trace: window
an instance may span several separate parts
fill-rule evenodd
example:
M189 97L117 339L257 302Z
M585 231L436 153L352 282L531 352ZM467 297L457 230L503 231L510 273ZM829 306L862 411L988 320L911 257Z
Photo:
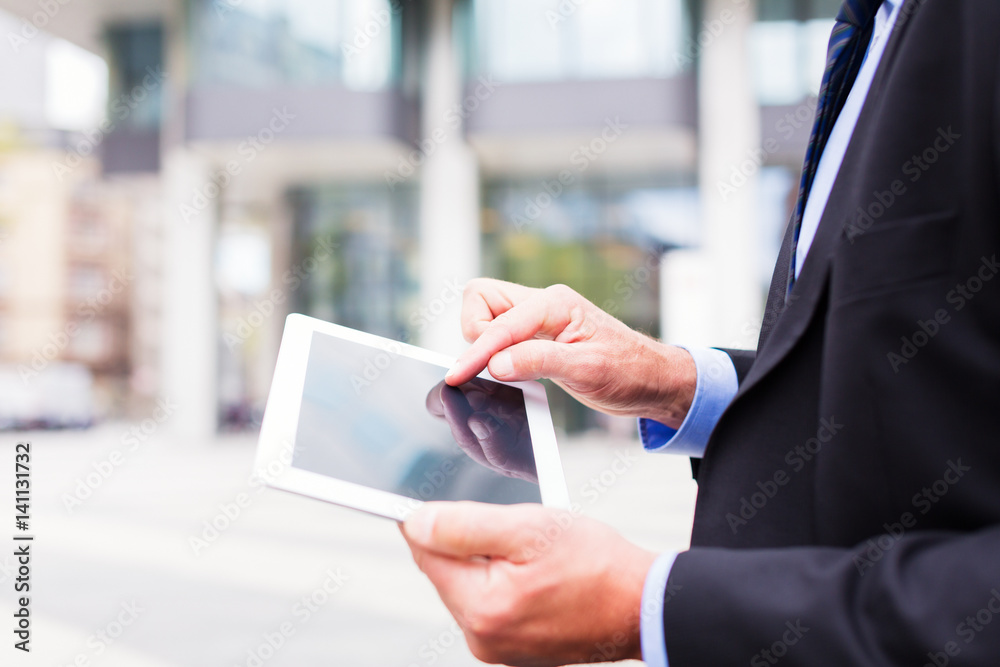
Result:
M805 21L818 18L834 18L839 10L843 0L759 0L759 16L762 21L782 21L786 20Z
M698 244L698 194L692 184L651 177L646 180L602 182L597 181L572 184L553 195L552 181L495 181L484 186L484 270L488 275L535 286L564 282L633 327L656 334L659 327L659 257L666 248Z
M111 56L111 69L108 119L117 128L123 127L138 130L158 130L162 120L163 67L163 28L158 24L113 26L107 30L106 38Z
M817 95L825 67L828 42L840 2L828 0L762 0L760 7L760 20L751 28L750 41L751 65L758 99L761 104L768 105L796 104L810 95Z
M679 73L690 63L679 56L683 51L685 37L690 33L685 1L679 0L591 0L581 3L553 0L472 0L472 24L469 56L475 73L490 74L505 82L583 79L666 77Z
M281 278L284 288L302 284L292 291L296 308L309 315L398 340L409 340L412 315L417 312L418 292L416 265L418 256L415 191L401 187L391 192L382 186L338 187L302 189L291 194L295 216L296 237L292 266Z
M638 179L579 181L560 189L553 185L557 180L496 180L483 185L483 274L536 287L564 283L630 326L655 336L659 334L660 259L663 252L670 247L698 244L698 193L691 180L654 176ZM552 384L547 388L555 422L561 427L573 431L596 426L597 416Z
M289 83L314 85L337 83L353 89L372 90L385 88L393 82L395 43L399 35L399 17L403 1L373 0L189 0L189 35L197 67L192 71L194 84L226 84L260 87Z
M78 301L84 301L96 297L106 286L106 275L104 270L101 266L86 264L78 264L69 267L69 294L71 299Z
M69 351L73 358L93 362L103 361L111 352L112 337L111 328L107 322L98 319L88 322L79 322L76 334L70 340Z

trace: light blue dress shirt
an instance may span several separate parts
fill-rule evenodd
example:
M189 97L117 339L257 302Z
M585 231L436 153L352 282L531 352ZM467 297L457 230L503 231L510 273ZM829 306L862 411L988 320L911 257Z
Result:
M865 59L842 110L839 114L820 160L803 216L796 254L795 276L799 275L812 243L877 69L903 0L884 0L877 14L872 36ZM729 356L717 349L685 348L693 355L697 371L695 395L689 412L679 429L675 430L652 420L639 419L639 429L644 448L651 452L673 453L700 458L704 453L709 437L717 422L737 392L737 374ZM648 667L669 667L663 624L663 610L670 571L678 554L669 551L658 558L648 572L643 589L640 627L643 658Z

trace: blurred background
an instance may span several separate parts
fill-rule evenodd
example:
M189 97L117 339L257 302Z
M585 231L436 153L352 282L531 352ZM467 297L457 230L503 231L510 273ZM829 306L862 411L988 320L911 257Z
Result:
M358 537L293 531L278 507L319 522L344 521L408 567L396 537L377 521L267 492L253 509L260 525L233 528L213 570L185 540L246 487L254 440L272 374L285 314L299 312L454 355L463 347L457 324L462 284L484 274L535 286L566 283L632 326L674 343L753 346L760 326L764 294L798 182L836 0L0 0L0 427L37 441L52 469L38 474L50 493L38 500L70 556L88 536L140 531L134 558L111 558L96 545L86 577L53 556L67 586L50 590L54 606L75 594L79 605L52 625L52 637L85 636L95 628L86 601L99 594L125 600L115 563L147 567L134 581L160 580L162 559L183 582L215 586L240 568L266 567L238 545L281 562L347 550L365 568ZM652 548L684 548L694 491L681 461L645 462L642 473L591 508ZM589 497L585 471L609 471L617 455L635 450L634 422L605 419L549 388L574 497ZM322 664L425 664L418 642L448 620L427 588L411 595L407 648L368 663L361 657ZM256 635L244 642L207 638L191 655L176 647L155 656L123 653L122 664L253 664L239 649ZM371 601L339 610L356 625L356 656L400 623ZM260 603L249 575L198 601L217 618L234 618ZM87 482L111 451L139 442L116 477ZM654 531L632 510L637 497L663 510ZM308 588L310 579L265 587L271 596ZM288 650L267 664L321 664ZM162 641L133 634L129 640L156 654ZM438 664L468 664L460 646ZM303 547L276 554L270 544L289 539ZM44 664L70 664L75 654L68 648ZM86 654L96 664L117 653ZM90 429L45 435L37 429ZM330 648L317 634L315 655ZM169 543L184 552L171 561Z

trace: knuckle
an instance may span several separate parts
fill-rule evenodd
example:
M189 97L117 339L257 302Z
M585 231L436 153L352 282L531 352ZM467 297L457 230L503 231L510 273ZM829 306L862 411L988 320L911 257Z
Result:
M465 286L462 294L467 297L481 292L486 285L488 280L484 278L473 278L468 281Z
M489 600L489 607L474 611L467 618L467 630L475 638L477 642L485 648L495 644L502 636L506 628L510 626L513 618L510 601L503 599L507 596L497 596Z
M557 283L549 286L544 291L551 295L561 299L568 299L576 297L577 293L573 289L566 285L561 283Z
M511 310L507 310L497 315L496 315L490 323L490 327L495 328L502 328L506 326L512 317Z
M515 324L514 317L511 311L506 311L498 316L489 324L488 329L491 335L496 342L501 345L500 349L508 347L516 343L514 332L512 330Z
M496 650L487 643L481 640L470 631L466 630L466 640L470 651L475 658L483 663L492 664L499 664L505 661Z
M475 322L469 321L463 321L461 325L463 336L467 342L471 343L478 339L480 333L479 327Z

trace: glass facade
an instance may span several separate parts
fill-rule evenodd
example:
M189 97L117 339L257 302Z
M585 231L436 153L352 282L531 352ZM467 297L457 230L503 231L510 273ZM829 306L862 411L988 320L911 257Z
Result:
M471 73L475 75L488 73L505 82L665 77L674 76L690 63L678 56L690 31L685 2L678 0L622 0L579 3L555 0L471 0L468 55Z
M491 181L484 185L483 237L484 247L484 274L537 287L564 282L629 325L657 335L659 328L659 257L667 249L698 244L697 193L693 185L650 177L645 179L582 182L559 192L556 180Z
M753 78L759 102L763 105L785 105L798 103L807 97L818 93L825 65L827 47L835 16L840 6L839 0L761 0L758 19L750 31L750 53Z
M163 103L162 68L164 48L163 28L159 23L144 25L111 26L106 31L106 41L111 57L108 119L113 122L117 130L158 131L162 123Z
M843 0L759 0L758 14L762 21L780 21L789 20L804 21L817 18L834 18L839 10Z
M552 197L552 180L490 180L483 184L483 275L540 287L562 282L568 285L631 326L655 336L659 334L659 257L668 248L698 244L698 204L693 178L649 177L581 182ZM299 189L290 194L295 223L292 265L280 281L293 290L292 310L398 340L413 341L419 312L417 196L416 189L389 191L377 185L337 186ZM551 385L550 398L556 420L562 428L577 430L594 426L597 417Z
M566 284L626 324L656 337L660 331L660 257L669 248L696 245L699 239L697 192L692 180L651 176L626 179L582 181L560 189L557 179L489 180L483 187L483 274L539 288L558 283ZM557 425L570 432L596 427L600 418L551 383L547 391Z
M416 213L416 191L400 187L392 192L379 185L340 186L300 189L290 194L295 217L295 231L292 268L282 277L287 287L301 281L301 287L292 291L295 296L294 310L322 319L390 338L407 341L412 338L412 319L418 311L419 288L416 262L419 254Z
M188 20L192 61L199 64L191 73L192 85L229 85L260 88L281 85L338 85L357 90L378 90L390 86L396 78L401 5L384 0L188 0Z

